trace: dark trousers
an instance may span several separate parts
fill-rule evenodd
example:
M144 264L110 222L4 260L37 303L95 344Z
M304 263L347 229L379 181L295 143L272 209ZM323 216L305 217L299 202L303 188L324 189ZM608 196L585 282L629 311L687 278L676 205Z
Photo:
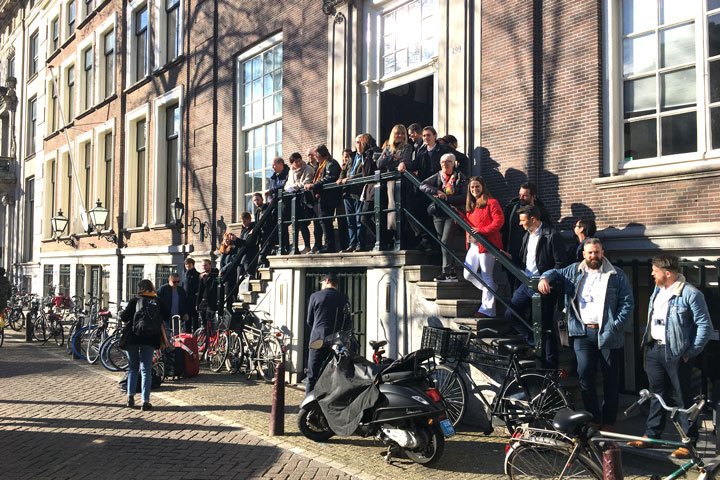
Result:
M599 329L588 328L585 336L573 338L573 346L576 354L579 380L584 408L593 415L593 421L600 424L611 425L615 423L618 407L619 379L619 366L622 349L598 349L598 342ZM596 387L596 374L599 362L603 378L603 390L604 400L601 414Z
M326 347L319 349L309 349L306 383L306 395L313 391L315 385L320 375L324 363L327 358L332 352L332 350Z
M454 221L448 217L433 216L433 223L436 231L441 240L447 246L453 233ZM442 256L442 272L447 274L455 271L452 263L452 258L449 252L441 248Z
M359 199L351 198L345 198L344 200L345 212L350 215L347 219L349 239L350 246L357 247L364 246L365 230L360 221L361 217L358 215L362 208L363 203Z
M335 251L336 249L335 236L332 217L335 215L336 204L334 203L337 197L325 198L321 197L319 204L319 213L321 217L330 217L320 221L322 232L325 238L325 242L323 247L331 251ZM347 224L345 227L345 233L347 233Z
M363 214L360 221L367 234L365 237L370 239L371 245L366 245L370 248L374 247L376 236L375 216L374 214L375 206L374 201L366 201L362 203L361 212ZM387 214L380 214L381 232L381 246L388 246L386 244L390 242L390 239L387 227ZM387 195L385 198L381 200L381 208L383 209L387 208Z
M199 326L198 312L194 308L190 310L188 319L185 323L185 333L193 333Z
M549 368L557 368L558 362L558 345L553 324L553 312L556 302L555 295L543 295L542 300L542 329L547 331L545 345L545 366ZM533 290L523 284L513 294L510 304L517 312L523 315L531 309L532 302ZM529 345L534 345L534 336L532 330L526 326L508 309L505 313L505 319L519 334L523 336Z
M660 394L667 403L668 386L672 386L677 406L682 409L686 408L693 404L690 380L692 369L692 360L686 362L680 357L668 361L665 356L666 346L653 342L646 348L645 357L645 368L649 383L650 392ZM660 438L664 430L666 421L666 412L655 398L651 399L649 414L647 421L645 435L652 438ZM679 415L679 421L681 426L686 434L693 442L697 442L698 436L698 427L696 422L690 425L687 415Z

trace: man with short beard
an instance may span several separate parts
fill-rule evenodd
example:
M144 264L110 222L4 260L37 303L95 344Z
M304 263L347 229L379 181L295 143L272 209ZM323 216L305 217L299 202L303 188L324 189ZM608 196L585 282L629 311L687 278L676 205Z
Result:
M662 395L665 401L669 400L665 395L671 385L674 392L677 407L681 409L690 407L693 403L690 381L694 360L702 351L709 340L712 327L710 316L703 293L687 282L684 276L679 273L679 259L673 255L661 254L652 259L652 273L656 286L649 301L648 320L642 344L645 352L645 370L648 377L650 392ZM665 427L666 413L657 399L652 398L644 436L659 439ZM685 434L696 444L698 438L698 424L689 420L687 415L681 415L679 420ZM675 458L686 459L691 457L689 449L681 446L671 454ZM628 444L638 448L648 448L654 445L643 441L633 441Z
M527 182L520 185L518 197L514 199L507 205L503 211L505 222L501 230L502 238L505 251L509 253L513 261L518 265L522 264L522 260L519 255L521 246L525 232L519 223L519 216L518 212L520 208L529 205L538 207L540 214L540 220L550 227L551 223L548 213L544 207L543 203L537 198L537 188L535 184L531 182ZM511 277L511 283L515 284L514 277Z
M607 428L615 423L618 407L619 369L625 338L624 326L631 316L634 304L631 288L625 273L611 264L605 257L601 242L596 238L588 238L584 245L583 254L584 260L561 269L550 269L543 274L537 288L544 296L551 293L550 283L562 281L565 295L565 312L569 332L577 358L579 378L584 408L592 414L594 422ZM602 371L604 386L603 390L604 400L601 413L598 401L595 378L598 362Z

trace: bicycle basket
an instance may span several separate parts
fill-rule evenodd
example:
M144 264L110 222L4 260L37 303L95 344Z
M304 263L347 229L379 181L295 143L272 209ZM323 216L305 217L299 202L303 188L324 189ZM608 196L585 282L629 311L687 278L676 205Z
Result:
M435 354L444 358L453 357L461 357L466 354L467 346L470 335L470 332L462 331L454 331L448 328L440 327L424 326L421 344L421 349L429 348L433 349Z

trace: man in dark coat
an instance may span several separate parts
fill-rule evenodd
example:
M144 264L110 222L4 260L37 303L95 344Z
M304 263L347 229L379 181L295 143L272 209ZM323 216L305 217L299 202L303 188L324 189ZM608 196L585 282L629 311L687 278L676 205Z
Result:
M203 271L200 276L200 279L197 298L197 308L202 327L204 327L209 319L214 319L214 315L217 308L217 292L218 286L216 280L219 273L217 269L212 267L212 262L208 259L204 259L202 265Z
M200 276L199 272L195 268L195 260L188 256L184 261L185 271L179 286L186 291L186 309L189 319L186 323L185 333L193 333L198 327L197 302L197 296L199 288Z
M519 209L519 222L526 232L523 238L519 256L522 268L528 276L538 276L552 269L559 269L566 266L566 249L562 236L554 231L550 226L540 220L541 215L537 206L528 205ZM558 360L558 347L553 326L553 313L557 300L557 294L543 295L541 320L543 330L551 330L546 336L545 349L545 366L549 368L556 368ZM514 310L523 315L530 309L534 291L523 283L513 293L510 305ZM514 329L524 336L529 345L534 345L534 339L533 332L524 324L508 309L505 313L505 318Z
M169 311L169 316L164 319L166 330L172 332L173 328L171 321L171 317L176 315L181 317L183 325L182 330L175 333L180 333L185 330L184 326L189 318L187 310L187 295L185 291L180 285L180 278L179 274L174 272L168 278L168 282L160 287L157 292L158 299Z
M321 290L312 294L309 299L306 323L312 327L309 341L310 345L317 340L323 340L329 335L350 327L352 325L346 325L345 309L348 304L348 298L342 293L337 290L338 280L336 274L328 273L321 282ZM306 394L312 392L319 376L323 363L331 352L330 348L324 346L320 349L309 349L308 368L306 386Z
M520 249L526 231L520 226L519 219L518 210L523 207L529 205L538 207L540 214L540 220L548 226L552 225L549 216L543 204L537 197L537 188L535 184L531 182L525 182L520 187L518 197L512 200L503 210L505 222L501 230L502 238L505 251L509 253L514 263L519 266L524 262L520 257Z
M333 189L326 189L327 186L335 185L340 176L341 168L338 162L331 156L329 151L325 145L321 145L315 149L319 163L313 179L313 183L305 184L305 190L310 191L318 198L318 212L320 217L328 217L320 221L323 235L325 238L325 245L320 249L320 253L336 253L336 249L335 238L332 218L335 214L335 210L341 202L341 189L337 188Z

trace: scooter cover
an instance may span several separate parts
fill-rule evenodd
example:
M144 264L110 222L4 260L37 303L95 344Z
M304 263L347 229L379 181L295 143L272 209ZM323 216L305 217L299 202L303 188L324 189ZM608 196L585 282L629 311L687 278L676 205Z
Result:
M316 384L313 392L327 421L329 426L336 435L345 436L352 435L360 423L364 410L373 406L379 397L379 390L374 381L380 367L353 353L345 355L336 356L327 363Z

